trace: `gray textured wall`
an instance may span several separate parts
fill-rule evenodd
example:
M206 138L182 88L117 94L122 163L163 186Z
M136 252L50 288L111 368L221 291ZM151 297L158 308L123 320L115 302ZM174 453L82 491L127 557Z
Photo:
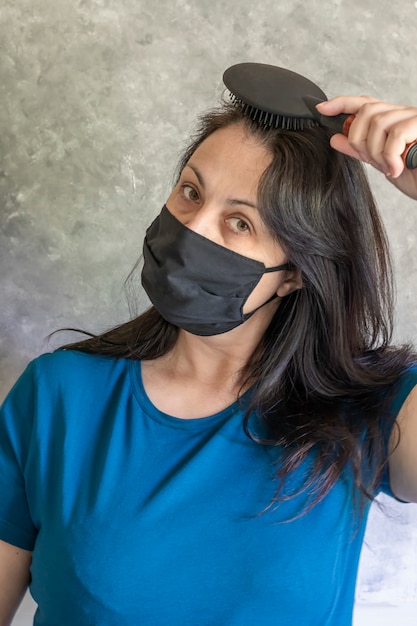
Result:
M2 160L0 170L0 396L4 393L29 358L49 348L44 338L57 327L77 325L97 331L128 316L122 289L123 280L139 254L145 226L158 211L168 194L173 166L198 112L214 104L222 91L222 70L236 62L252 60L286 66L317 81L329 95L368 93L397 102L417 102L414 41L417 30L417 7L413 0L323 0L301 1L199 0L2 0L0 11L1 74L0 141ZM398 268L398 335L402 338L417 336L417 315L413 287L417 278L416 232L417 210L379 176L372 177L390 235Z
M417 103L415 40L417 29L417 3L412 0L257 0L199 0L2 0L0 10L0 53L1 75L0 137L1 155L0 180L0 395L4 394L29 359L48 348L47 334L62 326L79 326L96 331L125 319L128 315L122 290L123 281L139 254L144 230L167 197L174 165L197 113L216 103L222 91L221 74L226 67L240 61L256 61L286 66L317 81L328 95L367 93L399 103ZM397 270L398 292L397 336L402 340L417 337L417 300L414 287L417 281L417 206L397 193L379 174L370 174L392 244Z

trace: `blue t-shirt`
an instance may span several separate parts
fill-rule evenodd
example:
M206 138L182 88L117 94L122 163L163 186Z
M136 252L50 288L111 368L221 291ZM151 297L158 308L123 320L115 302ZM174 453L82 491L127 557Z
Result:
M255 626L346 626L351 624L356 575L366 519L355 514L351 480L348 474L336 484L324 501L294 522L278 523L298 514L304 495L261 514L273 494L278 450L255 443L244 434L242 426L245 399L208 418L180 419L161 412L152 405L143 388L139 362L67 351L44 355L30 364L3 404L0 425L0 539L33 551L31 592L39 607L34 620L37 626ZM417 371L405 377L397 402L397 411L417 380ZM306 466L289 478L289 489L303 484Z

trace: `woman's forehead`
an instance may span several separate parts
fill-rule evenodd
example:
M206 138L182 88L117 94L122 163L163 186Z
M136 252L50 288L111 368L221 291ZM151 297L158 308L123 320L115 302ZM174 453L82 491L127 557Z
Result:
M252 135L240 124L235 124L231 126L217 130L208 136L197 148L189 160L189 163L194 164L199 163L203 166L209 166L216 163L223 164L224 167L231 167L249 172L255 172L260 175L270 163L272 159L272 155L258 139Z

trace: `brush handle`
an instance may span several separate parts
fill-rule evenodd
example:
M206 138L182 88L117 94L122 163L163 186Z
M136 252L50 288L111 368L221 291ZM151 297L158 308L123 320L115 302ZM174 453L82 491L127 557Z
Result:
M405 166L408 169L417 169L417 140L416 140L408 144L407 144L405 149L401 156ZM343 115L335 116L335 118L344 118L340 120L342 127L341 131L347 138L348 136L350 127L352 123L357 116L353 114L348 115L342 114Z

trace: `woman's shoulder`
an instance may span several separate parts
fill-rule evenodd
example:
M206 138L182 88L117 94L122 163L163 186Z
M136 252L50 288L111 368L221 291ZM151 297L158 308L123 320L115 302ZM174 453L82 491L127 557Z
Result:
M12 416L16 414L25 415L29 421L33 415L48 415L58 407L67 406L85 405L89 403L96 406L116 393L121 393L121 389L131 389L131 376L129 364L127 360L69 350L58 350L53 352L42 354L31 361L12 387L5 399L2 406L3 412Z
M76 350L59 349L52 352L45 353L33 359L28 365L20 380L28 382L30 381L38 388L46 385L49 389L71 385L75 388L85 387L95 381L106 381L117 373L128 369L128 360L120 358L88 353Z
M391 409L392 413L397 414L399 413L402 406L410 393L417 384L417 361L406 368L395 384L391 398Z
M111 367L116 363L125 361L125 359L99 354L64 348L49 352L44 353L34 358L29 364L32 367L44 369L53 369L57 367L61 369L72 368L76 365L83 368L98 367Z

